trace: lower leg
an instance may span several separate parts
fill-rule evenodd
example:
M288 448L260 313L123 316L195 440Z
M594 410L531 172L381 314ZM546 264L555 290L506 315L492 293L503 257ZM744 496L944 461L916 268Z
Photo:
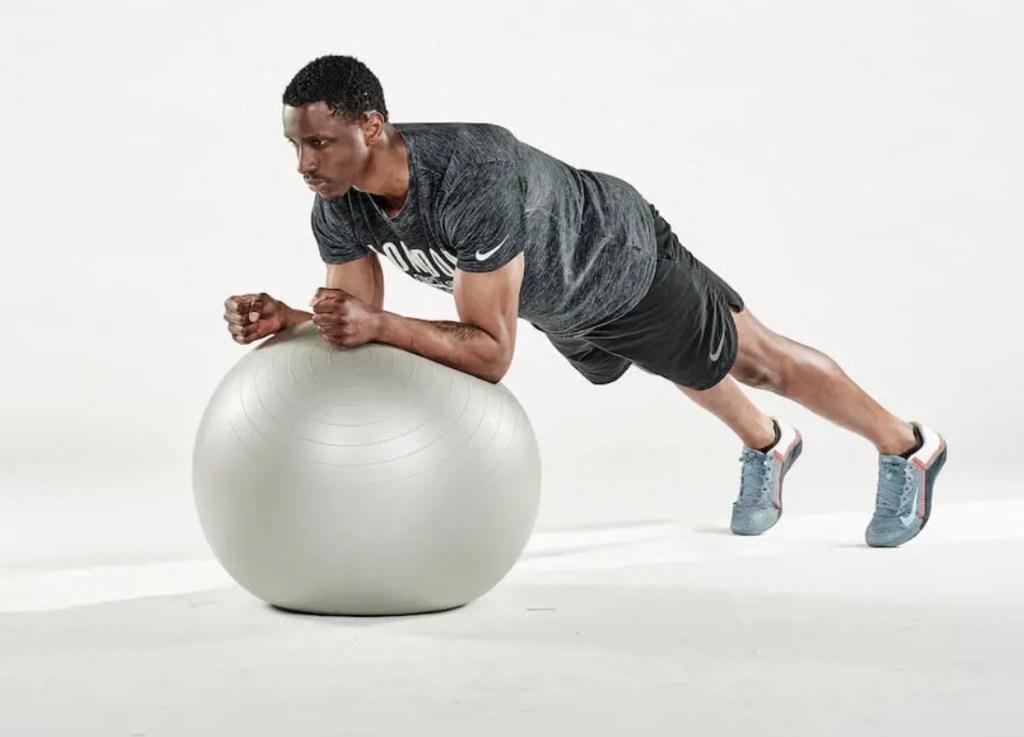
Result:
M746 446L757 449L771 445L775 439L775 432L772 420L754 405L734 379L727 375L721 382L706 390L699 391L677 384L679 389L693 401L716 416L732 429Z
M851 379L834 360L817 350L769 330L746 309L733 315L739 337L740 353L732 374L743 383L771 391L794 401L836 424L861 436L873 443L879 453L896 455L905 452L917 443L912 426L886 410Z
M782 384L780 394L802 405L837 424L867 439L874 444L879 453L895 455L906 451L915 445L916 441L912 426L885 409L850 378L836 362L821 352L783 337L788 346L788 352L792 359L786 379Z

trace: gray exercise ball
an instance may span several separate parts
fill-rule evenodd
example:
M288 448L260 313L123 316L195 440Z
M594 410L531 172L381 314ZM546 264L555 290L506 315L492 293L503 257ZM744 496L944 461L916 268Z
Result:
M506 576L523 551L535 524L540 498L541 466L536 438L526 413L509 389L383 343L345 349L330 345L309 322L276 334L248 352L220 382L202 416L193 451L193 489L201 528L217 559L236 582L259 599L287 610L323 614L356 615L412 614L454 608L480 597Z

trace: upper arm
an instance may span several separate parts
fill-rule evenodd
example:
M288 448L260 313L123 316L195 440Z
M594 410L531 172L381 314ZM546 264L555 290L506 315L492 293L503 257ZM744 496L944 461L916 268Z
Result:
M486 331L497 343L502 374L511 363L514 350L521 288L524 274L526 239L526 178L514 161L487 161L464 170L447 188L441 219L443 231L458 255L453 288L460 321Z
M513 161L490 161L476 164L462 171L450 184L446 184L440 219L443 233L456 252L458 269L464 272L483 273L499 269L520 255L527 247L527 180L520 167Z
M326 288L344 290L358 299L378 309L382 309L384 288L383 275L377 254L371 251L364 257L338 264L327 264L325 283Z
M511 364L515 345L520 293L524 269L525 256L521 253L499 268L486 272L467 272L457 268L454 279L454 296L460 321L483 330L495 339L500 348L500 362L504 371Z
M364 302L382 309L383 299L383 278L378 258L374 252L359 242L352 227L351 200L348 195L340 202L328 204L319 197L315 198L311 216L311 225L322 261L326 264L325 287L344 290Z

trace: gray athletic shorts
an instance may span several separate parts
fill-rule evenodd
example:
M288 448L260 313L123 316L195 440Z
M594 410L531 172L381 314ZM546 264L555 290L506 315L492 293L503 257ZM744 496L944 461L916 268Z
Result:
M729 306L742 310L745 303L736 291L683 247L669 225L651 204L657 240L657 267L653 281L645 297L627 314L609 323L572 337L547 335L550 341L584 377L594 384L608 384L620 378L632 365L686 387L702 390L712 387L728 374L736 359L738 348L737 333Z

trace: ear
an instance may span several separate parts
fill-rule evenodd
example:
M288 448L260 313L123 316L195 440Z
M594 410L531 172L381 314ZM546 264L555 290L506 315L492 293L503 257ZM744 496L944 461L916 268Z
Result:
M385 126L385 122L382 115L376 111L371 111L364 114L364 119L361 125L361 129L365 144L369 147L381 141Z

